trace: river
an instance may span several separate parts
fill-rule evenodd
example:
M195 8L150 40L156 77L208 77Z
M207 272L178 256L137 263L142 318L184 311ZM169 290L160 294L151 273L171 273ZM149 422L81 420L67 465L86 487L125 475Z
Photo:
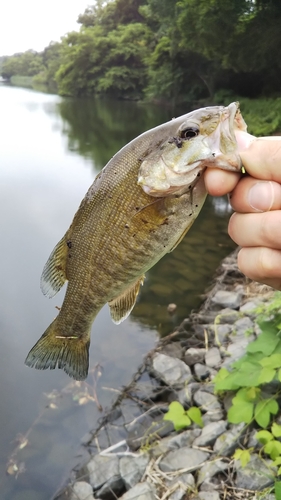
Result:
M128 319L117 327L111 322L107 305L102 310L93 324L90 357L91 371L86 383L74 383L60 370L41 372L24 366L25 355L41 335L57 313L56 306L61 306L64 290L51 300L45 299L40 290L39 281L42 268L52 249L68 227L81 200L97 173L117 150L141 132L171 118L171 112L163 107L135 103L103 100L64 98L31 90L0 85L0 229L1 233L0 286L0 381L0 479L2 500L49 500L63 483L83 453L80 443L86 433L93 428L101 415L95 400L104 408L109 407L121 386L127 384L145 354L155 345L157 338L172 331L190 311L200 305L202 295L221 259L234 248L227 234L228 207L226 199L208 199L197 221L177 249L159 262L148 274L135 309ZM172 302L177 304L176 314L172 316L167 313L167 305Z

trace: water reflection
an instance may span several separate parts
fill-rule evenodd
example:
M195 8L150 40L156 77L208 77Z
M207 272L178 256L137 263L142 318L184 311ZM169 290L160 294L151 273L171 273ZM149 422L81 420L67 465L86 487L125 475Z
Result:
M77 452L81 437L96 424L100 414L94 401L82 405L74 398L74 388L68 391L70 380L60 370L41 372L29 369L23 365L25 356L56 314L55 306L62 303L63 291L51 301L46 300L39 290L39 276L49 253L68 227L79 204L97 172L119 148L141 132L169 118L169 111L131 103L65 99L24 89L0 86L1 131L0 154L1 167L0 174L0 218L1 244L0 323L1 327L0 346L1 357L0 370L1 383L0 388L1 411L0 420L0 469L1 499L6 500L49 500L78 459ZM93 326L90 362L92 369L99 362L103 369L97 387L98 398L103 407L108 407L120 387L127 383L146 352L153 347L158 331L161 335L168 332L200 302L200 297L221 257L233 247L226 233L226 218L215 216L214 206L209 200L198 221L175 252L167 256L148 273L139 301L130 318L117 327L111 322L107 306L100 312ZM7 476L5 472L9 457L26 466L26 471L18 476ZM15 455L11 454L18 444L13 441L19 432L25 435L29 428L28 444ZM50 399L43 393L50 394L55 388L61 395L56 408L49 407ZM169 316L166 309L169 302L178 304L176 315ZM91 375L87 382L92 386L93 380Z

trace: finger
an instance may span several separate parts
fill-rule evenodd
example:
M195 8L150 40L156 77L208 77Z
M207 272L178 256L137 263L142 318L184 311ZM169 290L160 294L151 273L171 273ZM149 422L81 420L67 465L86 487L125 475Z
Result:
M272 180L277 182L281 182L281 137L274 137L270 138L264 137L266 138L258 138L252 142L248 148L240 153L242 162L247 172L252 176L258 179Z
M239 245L243 247L267 247L281 250L281 233L280 229L281 225L281 210L276 210L276 211L260 213L252 213L246 214L234 213L231 217L229 222L228 231L231 238Z
M218 169L211 168L207 168L204 174L204 179L206 188L208 193L214 196L221 196L226 194L232 191L238 182L240 178L240 174L234 172L230 172Z
M281 209L281 186L279 183L272 181L261 181L247 176L240 181L231 194L229 198L232 207L235 211L243 213L252 212L261 212Z
M251 279L268 285L278 290L281 290L281 252L278 250L261 247L257 247L253 248L242 248L238 255L238 266L243 273Z

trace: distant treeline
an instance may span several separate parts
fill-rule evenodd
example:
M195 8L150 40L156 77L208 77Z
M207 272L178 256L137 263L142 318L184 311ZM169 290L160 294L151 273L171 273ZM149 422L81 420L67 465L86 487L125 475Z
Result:
M219 95L232 94L253 98L280 96L281 68L281 0L116 0L108 1L98 0L94 6L89 8L77 18L81 26L80 31L67 33L60 42L52 42L40 54L32 50L1 59L0 70L3 78L10 80L15 76L31 77L33 82L44 84L61 95L74 96L108 95L124 99L143 99L165 101L174 104L204 100L211 102Z

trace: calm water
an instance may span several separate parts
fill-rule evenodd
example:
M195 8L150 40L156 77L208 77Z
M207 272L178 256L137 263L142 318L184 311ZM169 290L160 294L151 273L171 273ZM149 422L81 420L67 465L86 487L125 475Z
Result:
M106 408L116 396L120 387L127 383L146 352L153 347L158 336L167 334L194 308L200 304L200 298L221 258L234 248L226 232L228 215L227 204L224 199L208 200L198 220L176 251L166 257L149 272L133 314L118 327L111 322L107 306L99 314L94 324L90 353L91 372L86 383L76 385L60 370L41 372L27 368L24 364L26 354L57 313L55 307L62 303L63 291L50 301L41 294L39 283L42 268L50 252L66 230L81 200L96 174L119 148L141 132L171 118L171 112L160 108L124 102L65 99L24 89L0 86L0 229L1 233L0 286L0 381L0 470L1 500L49 500L67 477L70 470L81 458L81 440L88 430L94 428L101 415L94 400L94 389L101 405ZM172 317L167 314L167 305L171 302L178 304L177 313Z

